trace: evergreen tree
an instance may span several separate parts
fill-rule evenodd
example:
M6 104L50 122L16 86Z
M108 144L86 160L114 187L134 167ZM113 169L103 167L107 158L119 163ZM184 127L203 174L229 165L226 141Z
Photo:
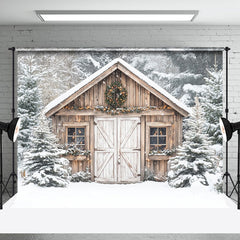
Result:
M219 119L222 115L223 106L222 103L222 97L223 93L222 88L223 81L222 80L222 70L217 71L217 67L215 66L214 70L210 71L211 70L207 70L209 77L205 79L206 83L206 87L204 92L203 90L200 100L202 102L202 106L207 124L206 127L207 134L208 134L213 144L222 144L222 136L219 125Z
M206 175L210 174L214 174L218 171L216 165L217 158L215 156L213 151L209 148L210 142L209 142L207 134L204 133L204 126L205 122L198 98L195 98L195 106L190 117L186 120L188 127L185 134L185 140L182 145L178 149L177 156L169 160L169 166L168 181L170 186L175 187L184 187L191 186L192 182L198 181L204 185L209 185Z
M37 70L37 67L35 63L34 57L28 55L24 57L19 56L19 60L18 89L18 115L21 119L21 127L18 138L19 150L18 148L20 154L25 151L29 144L29 138L32 131L32 127L36 126L37 120L41 105L39 88L38 87L38 82L39 74Z
M68 167L69 161L61 156L65 151L59 148L56 137L51 131L49 127L47 118L42 113L38 120L39 124L33 129L33 133L30 138L31 143L31 147L28 152L24 153L24 169L26 173L26 176L24 180L26 184L31 182L40 186L44 186L51 187L51 186L58 187L63 187L67 186L69 177L69 169Z

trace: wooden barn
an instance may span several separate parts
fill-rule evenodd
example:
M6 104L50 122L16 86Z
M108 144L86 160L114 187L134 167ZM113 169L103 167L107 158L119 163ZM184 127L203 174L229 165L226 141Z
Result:
M179 101L139 71L121 59L115 59L83 81L54 100L46 106L45 113L47 117L51 117L53 129L59 139L60 143L69 146L74 146L73 151L66 156L70 161L73 173L80 171L91 171L92 181L110 183L120 183L139 182L144 180L147 174L152 173L158 180L163 180L167 172L167 163L170 156L174 154L174 150L182 141L182 119L188 115L188 109ZM79 153L76 149L80 149Z

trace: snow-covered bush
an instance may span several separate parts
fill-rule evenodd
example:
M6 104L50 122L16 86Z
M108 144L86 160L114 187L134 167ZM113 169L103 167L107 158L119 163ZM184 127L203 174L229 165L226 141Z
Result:
M150 169L149 168L145 168L144 176L144 180L147 181L155 181L155 176L154 172Z
M185 140L182 145L178 148L177 152L177 156L170 159L169 164L168 181L170 186L175 187L184 187L191 186L193 182L198 181L204 185L212 184L212 181L209 181L209 175L212 175L218 178L217 182L221 185L221 177L220 170L218 166L218 159L215 155L213 150L210 147L211 143L208 138L208 135L204 132L205 128L205 121L200 104L197 97L195 100L195 106L190 117L186 121L188 125L188 129L185 133Z
M70 168L68 167L69 161L65 158L61 156L66 152L64 150L59 148L56 137L51 131L48 124L48 121L44 114L41 114L38 120L38 125L33 129L33 133L30 137L31 144L28 151L24 153L23 158L23 167L25 171L26 175L24 179L24 184L32 183L36 184L40 186L52 187L66 187L69 182L69 178Z
M151 181L162 182L167 180L167 176L165 175L161 175L160 173L156 174L155 175L154 171L148 168L145 168L144 179L144 181Z
M71 181L72 182L90 182L91 180L91 173L89 171L83 172L85 171L82 171L72 174L71 179L70 177Z
M219 192L223 192L223 186L222 173L220 168L217 168L216 172L217 173L213 174L206 173L205 176L210 187L215 190Z
M30 176L26 177L24 181L25 184L32 183L36 184L42 187L66 187L68 184L68 176L67 169L64 169L63 166L68 166L68 160L64 158L60 158L56 161L59 163L50 166L44 167L46 168L43 167L39 170L35 172Z

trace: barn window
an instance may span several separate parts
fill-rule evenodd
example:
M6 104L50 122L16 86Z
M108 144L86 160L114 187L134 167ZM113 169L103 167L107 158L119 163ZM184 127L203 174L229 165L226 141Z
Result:
M85 127L69 127L67 130L67 143L70 145L74 145L80 149L84 150L85 148L86 141L85 133Z
M150 127L150 151L154 151L159 152L164 151L162 150L166 149L167 142L166 127Z

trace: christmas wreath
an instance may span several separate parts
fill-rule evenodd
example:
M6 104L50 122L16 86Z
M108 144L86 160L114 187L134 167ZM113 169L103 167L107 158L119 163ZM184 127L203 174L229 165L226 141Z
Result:
M105 100L107 104L110 108L114 109L122 107L125 102L127 99L127 90L123 87L121 82L117 80L113 82L112 81L111 85L107 86L105 93Z

